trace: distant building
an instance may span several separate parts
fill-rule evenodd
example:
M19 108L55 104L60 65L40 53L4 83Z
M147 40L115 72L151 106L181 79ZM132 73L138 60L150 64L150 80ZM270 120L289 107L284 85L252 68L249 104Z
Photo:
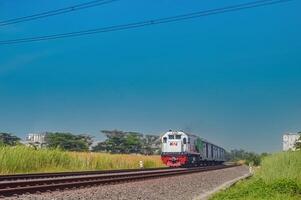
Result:
M293 151L295 150L294 146L295 144L298 140L300 136L300 134L296 133L286 133L288 134L284 134L283 137L283 151L293 150Z
M29 133L26 138L26 144L35 146L40 148L46 145L46 137L47 133L46 132L44 133Z

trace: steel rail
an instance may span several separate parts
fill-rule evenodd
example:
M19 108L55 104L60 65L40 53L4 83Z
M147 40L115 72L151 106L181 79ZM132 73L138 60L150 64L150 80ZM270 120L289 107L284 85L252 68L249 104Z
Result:
M48 179L32 180L24 181L26 180L16 181L10 181L1 182L0 187L0 196L9 196L22 194L26 193L45 192L45 191L60 190L70 188L76 188L84 186L91 186L95 185L115 183L119 182L132 181L142 179L156 178L160 177L178 175L192 173L208 171L234 167L238 165L230 165L228 166L220 165L217 166L213 166L190 168L180 168L160 170L155 170L131 172L125 172L108 174L92 175L83 176L75 177L64 177Z
M139 169L128 169L108 170L98 170L84 171L64 172L41 173L35 173L21 174L1 175L0 176L0 184L1 182L2 181L10 181L14 180L31 179L50 178L60 177L71 176L87 175L94 174L99 174L116 173L125 172L144 171L157 170L164 169L168 169L168 167L163 167L159 168L155 168Z
M11 181L6 181L0 182L0 189L7 188L19 187L28 186L32 186L44 184L56 184L69 182L82 181L91 180L104 179L108 179L118 177L126 177L138 175L153 174L153 175L158 174L164 172L185 171L185 169L179 168L173 168L175 169L157 170L144 171L130 172L126 172L114 173L104 174L88 175L84 175L67 177L63 177L44 179L23 180Z

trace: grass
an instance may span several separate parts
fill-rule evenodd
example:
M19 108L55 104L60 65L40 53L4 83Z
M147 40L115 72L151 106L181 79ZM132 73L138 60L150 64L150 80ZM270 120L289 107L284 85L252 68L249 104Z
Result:
M23 146L8 147L2 146L0 149L0 174L30 173L39 172L49 172L68 171L91 170L127 169L139 168L139 161L142 160L145 168L161 167L165 166L161 163L160 156L125 155L121 154L95 153L85 152L81 153L75 152L66 152L59 150L40 149L36 150L35 149Z
M257 169L254 176L246 180L241 181L237 183L232 187L218 193L213 196L211 200L231 200L235 199L252 200L258 199L267 200L301 200L301 151L296 152L284 152L278 153L268 156L263 159L262 164L258 170Z

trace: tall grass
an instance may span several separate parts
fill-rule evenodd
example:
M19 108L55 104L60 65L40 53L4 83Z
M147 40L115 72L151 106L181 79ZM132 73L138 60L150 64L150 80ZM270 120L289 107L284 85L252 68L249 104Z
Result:
M164 167L159 156L126 155L118 154L96 153L91 153L87 152L83 153L71 152L66 152L59 150L40 149L36 150L35 149L23 146L9 147L2 147L0 149L0 174L28 173L35 172L46 172L67 171L90 170L126 169L137 168L139 167L139 161L143 161L145 168L160 167Z
M257 199L294 200L301 199L301 150L296 152L283 152L274 154L270 156L265 157L262 161L260 168L256 171L254 176L247 180L242 181L238 183L234 186L213 196L212 199L215 200L230 200L234 199L253 200Z
M268 156L263 159L261 169L256 173L256 177L261 178L267 183L271 183L276 180L283 179L287 179L301 183L301 151L298 151L294 152L285 152L277 153L271 156Z

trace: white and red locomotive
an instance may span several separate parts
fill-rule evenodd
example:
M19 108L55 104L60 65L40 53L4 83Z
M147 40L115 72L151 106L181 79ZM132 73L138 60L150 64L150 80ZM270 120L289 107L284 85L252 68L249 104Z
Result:
M163 163L170 167L193 166L211 165L220 164L225 161L225 151L224 149L205 140L197 136L179 131L170 131L161 136L162 148L161 158Z

